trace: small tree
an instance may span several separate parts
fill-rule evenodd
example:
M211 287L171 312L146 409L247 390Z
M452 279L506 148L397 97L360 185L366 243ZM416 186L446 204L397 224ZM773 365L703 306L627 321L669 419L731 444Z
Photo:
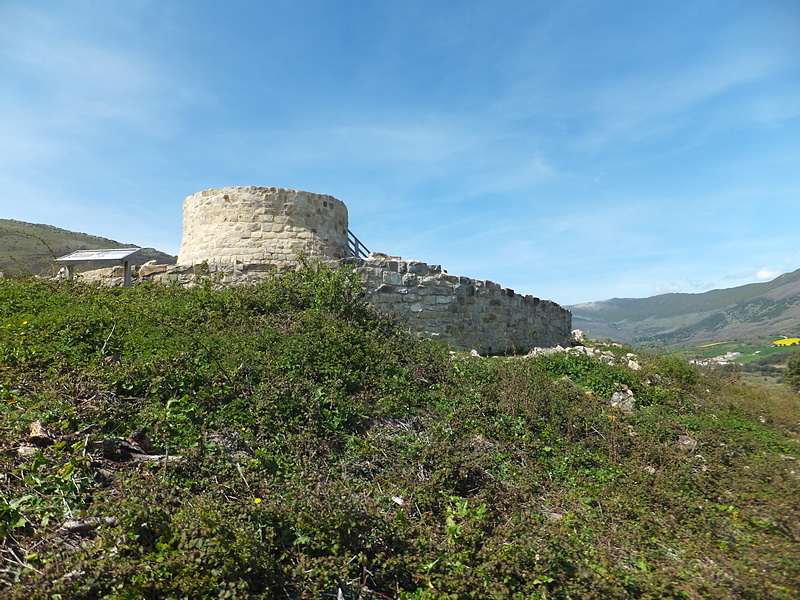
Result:
M792 390L800 393L800 350L797 350L788 356L786 371L782 381L792 388Z

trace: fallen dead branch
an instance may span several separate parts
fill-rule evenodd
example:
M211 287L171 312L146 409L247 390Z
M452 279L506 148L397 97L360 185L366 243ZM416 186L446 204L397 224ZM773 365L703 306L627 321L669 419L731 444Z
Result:
M78 432L59 436L48 431L40 421L35 421L30 424L26 441L15 448L17 455L21 457L28 457L34 455L42 449L63 442L74 442L80 439L85 439L83 453L88 454L98 454L104 459L122 463L126 462L141 463L177 463L184 462L185 458L179 455L159 454L155 453L154 447L147 435L148 428L144 426L134 431L126 438L109 438L97 440L90 440L90 435L101 427L97 425L91 425ZM6 451L14 450L14 448L6 448Z

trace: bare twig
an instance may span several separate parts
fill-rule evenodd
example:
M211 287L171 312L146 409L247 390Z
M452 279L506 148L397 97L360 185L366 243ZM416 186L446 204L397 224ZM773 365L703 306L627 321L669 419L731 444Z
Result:
M236 467L245 484L247 488L247 489L252 491L250 486L244 475L244 474L239 463L236 463Z
M100 352L101 356L105 354L105 350L108 343L115 330L116 326L116 321L115 321L112 326L111 330L109 334L105 340Z
M10 562L18 565L26 569L32 570L38 574L43 575L43 573L28 563L24 561L14 552L13 548L7 548L3 551L9 553L14 557L10 559L6 559Z

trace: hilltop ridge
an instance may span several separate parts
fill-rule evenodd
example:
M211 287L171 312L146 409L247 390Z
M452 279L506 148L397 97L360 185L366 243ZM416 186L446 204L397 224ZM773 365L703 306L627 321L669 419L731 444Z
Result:
M54 258L76 250L108 248L138 247L138 244L126 244L103 237L68 230L45 224L37 224L7 219L0 219L0 271L8 273L22 272L36 274L55 273ZM132 264L142 264L151 260L157 260L161 263L174 264L176 257L152 248L143 248L131 260ZM80 270L88 270L103 265L94 263L85 263Z
M800 268L767 282L697 293L672 293L643 298L617 298L565 306L573 314L573 326L598 339L610 339L642 346L669 347L686 347L738 339L755 340L800 334ZM71 231L50 225L0 219L0 271L40 274L54 272L53 254L60 255L79 249L114 248L136 246L97 236ZM154 259L163 264L175 264L176 257L151 248L144 248L134 257L133 264L140 264ZM105 266L88 263L83 270Z
M597 338L608 338L640 345L686 346L726 341L732 339L755 339L797 334L800 329L800 269L782 275L768 282L751 284L725 289L718 289L696 294L672 293L638 299L619 298L567 306L572 311L574 326Z

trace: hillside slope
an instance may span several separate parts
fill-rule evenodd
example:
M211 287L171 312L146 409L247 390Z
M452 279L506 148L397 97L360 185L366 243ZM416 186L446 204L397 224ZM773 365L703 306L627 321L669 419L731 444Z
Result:
M67 230L48 225L28 223L14 220L0 219L0 271L9 273L53 274L59 269L55 265L54 258L77 250L107 248L137 247L137 244L125 244L105 238ZM155 259L164 264L173 264L177 258L151 248L144 248L132 258L132 264L141 264ZM106 263L84 263L78 270L82 271L109 265Z
M599 599L794 599L800 586L800 481L797 471L800 407L795 394L740 385L728 375L698 371L676 357L630 352L627 348L591 346L527 357L485 358L450 353L447 348L418 339L362 303L360 282L351 272L306 269L250 286L224 288L208 279L191 288L145 284L128 288L105 288L72 281L0 280L0 596L11 600L173 598L439 600L456 598Z
M573 325L593 337L604 339L609 338L636 344L672 346L695 345L726 341L734 339L761 339L782 335L792 336L800 333L800 269L780 276L772 281L726 289L714 290L699 294L668 294L639 299L614 299L566 307L573 312Z

